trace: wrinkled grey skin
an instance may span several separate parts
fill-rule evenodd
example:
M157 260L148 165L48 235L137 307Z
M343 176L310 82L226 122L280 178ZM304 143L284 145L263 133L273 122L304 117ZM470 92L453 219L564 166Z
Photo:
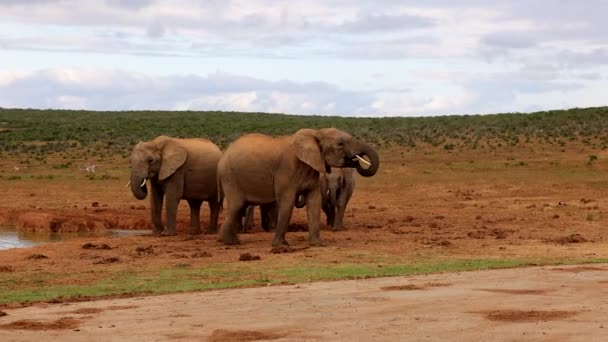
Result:
M309 244L313 246L321 246L325 245L320 236L319 223L322 202L319 178L320 173L330 172L331 167L346 168L356 168L359 174L365 177L371 177L377 172L380 160L377 151L369 145L354 139L345 132L332 128L318 129L302 129L290 136L275 138L260 134L250 134L242 136L231 144L224 153L218 165L218 179L226 199L227 205L226 215L219 234L219 240L228 245L239 244L238 234L242 229L242 219L247 205L276 203L278 210L275 236L272 242L272 246L287 245L285 237L296 199L300 195L305 197L309 232ZM355 157L357 155L368 158L371 166L363 168Z
M327 224L334 230L340 230L344 229L344 225L343 221L346 207L353 193L355 184L353 169L345 168L332 168L331 173L325 173L320 176L320 180L322 199L322 208L326 215L327 219Z
M154 233L165 235L176 235L176 221L178 204L181 199L186 199L190 207L190 217L191 223L190 234L200 234L200 208L203 201L207 201L210 209L210 222L206 233L215 233L217 229L217 222L221 200L218 195L217 178L217 166L222 153L216 145L205 139L178 139L165 136L161 136L153 140L146 142L140 142L134 147L130 157L131 171L130 184L133 195L139 200L146 199L149 187L151 194L151 215ZM161 218L163 201L166 207L166 229L163 225ZM140 187L144 179L148 180L147 185Z

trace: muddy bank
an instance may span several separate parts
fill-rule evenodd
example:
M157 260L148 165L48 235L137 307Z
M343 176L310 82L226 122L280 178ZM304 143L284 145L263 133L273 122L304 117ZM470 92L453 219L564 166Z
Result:
M151 228L149 214L147 210L121 210L104 208L68 209L48 209L42 210L6 208L0 208L0 225L14 227L18 230L25 231L48 232L70 232L101 231L111 229L138 230ZM183 222L180 222L180 226L184 226Z

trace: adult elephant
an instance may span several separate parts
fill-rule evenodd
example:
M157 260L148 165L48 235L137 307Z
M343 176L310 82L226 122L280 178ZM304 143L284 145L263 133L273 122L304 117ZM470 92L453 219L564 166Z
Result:
M354 177L354 170L350 168L332 168L331 173L321 174L320 178L322 199L322 206L327 218L327 224L334 230L340 230L344 229L343 222L346 207L353 193L355 184Z
M145 180L149 180L149 187L151 191L151 215L154 233L166 235L176 235L176 220L178 204L181 199L187 200L190 208L190 234L200 234L200 208L203 201L207 201L210 209L210 218L207 233L217 233L217 222L221 201L218 195L217 178L217 166L222 154L219 148L210 141L203 139L182 139L160 136L153 140L136 144L130 156L131 172L130 184L133 195L138 199L142 200L146 198L148 190ZM163 227L161 216L163 201L166 207L166 228Z
M319 231L319 221L321 206L321 193L319 183L319 175L330 171L332 167L355 167L362 176L369 177L375 174L379 166L379 156L375 149L368 145L352 138L349 134L334 128L317 129L302 129L290 136L275 138L260 134L248 134L236 140L228 147L218 165L219 182L226 197L227 207L226 218L220 229L220 240L226 244L239 244L238 233L245 207L252 204L264 204L276 202L278 214L273 246L286 245L285 236L297 196L303 195L306 201L310 246L324 246ZM369 167L365 168L359 163L367 155Z

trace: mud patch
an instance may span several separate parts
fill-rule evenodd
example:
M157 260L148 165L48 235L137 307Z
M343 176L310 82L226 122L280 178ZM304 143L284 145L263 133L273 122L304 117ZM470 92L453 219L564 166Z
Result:
M63 317L54 321L46 322L37 321L33 320L20 320L6 324L0 325L0 329L15 330L59 330L74 329L78 327L80 323L80 321L71 317Z
M579 313L575 311L568 311L552 310L548 311L536 310L490 310L492 311L477 312L483 314L484 314L486 319L494 321L513 322L538 322L563 319L571 317Z
M451 286L451 284L445 283L426 283L421 285L409 284L404 285L388 286L381 287L382 290L387 291L404 291L419 290L423 290L428 289L434 287L442 287Z
M27 255L26 259L31 260L37 260L44 259L48 259L48 256L41 254L33 254L28 256Z
M476 289L476 291L483 291L488 292L505 294L524 295L540 295L545 294L550 291L549 290L537 289L538 290L526 289Z
M138 308L138 306L134 305L125 305L121 306L110 306L105 309L107 310L124 310Z
M153 246L150 245L145 247L143 246L136 247L135 252L136 255L139 256L151 255L155 255L155 252Z
M82 249L104 250L108 250L112 249L109 245L105 244L101 244L85 243L82 247Z
M269 252L273 254L294 253L295 252L304 250L310 248L308 247L294 247L282 245L280 246L271 247L273 248Z
M286 336L286 333L280 333L268 332L245 330L230 330L218 329L213 331L208 340L210 342L244 342L251 341L270 340L274 340L279 339Z
M551 242L560 244L565 245L563 244L579 243L583 243L588 242L590 241L581 235L581 234L576 233L567 236L556 238L557 239L546 240L546 242Z
M244 253L239 255L239 261L250 261L261 260L260 256L251 254L249 253Z
M15 271L14 267L7 265L0 265L0 273L11 273Z
M562 268L554 268L551 270L556 271L566 272L577 273L583 272L600 271L608 271L607 269L597 267L587 266L576 266L578 267Z
M66 313L75 314L96 314L104 311L103 309L97 308L81 308L76 310L68 312Z
M93 262L93 264L110 264L120 262L120 258L116 257L108 257L97 261Z
M191 258L199 258L212 257L212 254L206 251L201 251L203 252L196 252L192 254L191 253Z

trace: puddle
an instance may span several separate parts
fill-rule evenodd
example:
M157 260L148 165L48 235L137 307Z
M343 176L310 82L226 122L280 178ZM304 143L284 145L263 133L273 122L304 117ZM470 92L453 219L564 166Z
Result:
M39 244L69 240L69 239L85 237L100 237L119 236L140 235L148 233L150 232L147 230L124 230L116 229L99 232L73 232L67 233L43 232L17 231L15 228L0 226L0 250L15 248L20 248L31 247Z

